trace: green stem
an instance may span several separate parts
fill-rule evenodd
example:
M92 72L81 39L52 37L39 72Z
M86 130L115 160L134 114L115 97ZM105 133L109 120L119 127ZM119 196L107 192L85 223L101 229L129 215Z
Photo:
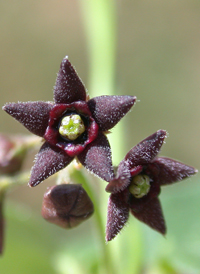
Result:
M16 185L21 185L26 183L27 184L30 173L31 172L21 172L16 175L10 176L0 176L0 254L4 253L3 252L4 240L4 217L3 210L4 200L6 193L9 189L10 188Z
M5 193L4 191L2 192L0 192L0 254L4 253L3 252L4 242L4 222L5 224L3 210L3 205Z
M89 57L89 94L95 96L99 96L103 93L109 95L113 94L114 87L115 69L116 45L116 5L114 0L87 0L85 1L81 0L80 2L82 10L83 18L83 22L85 26L85 31L87 40Z
M83 17L83 21L85 28L86 38L88 46L89 64L89 81L88 88L90 97L94 97L104 95L115 95L117 89L115 85L116 71L116 61L117 29L117 15L116 0L88 0L84 1L80 1ZM119 123L112 131L113 134L108 135L108 137L112 146L112 152L115 166L121 161L124 153L123 130L123 123Z
M1 176L0 179L0 192L3 193L8 189L14 186L26 184L28 183L28 179L30 175L30 172L22 172L18 174L13 176Z
M88 45L89 61L89 83L88 87L90 96L93 97L104 95L114 95L115 88L116 46L117 37L116 0L84 0L86 1L81 0L80 3L82 8L83 22L85 25L85 31ZM96 202L95 209L95 214L96 222L103 250L104 261L104 265L106 268L106 273L115 273L114 264L112 261L111 250L109 245L105 245L105 228L102 215L98 204ZM107 136L111 143L113 157L117 165L122 158L123 148L123 134L122 125L118 124L112 132L114 133ZM106 204L107 195L105 195L104 184L100 183L100 196L98 193L98 199L95 197L93 192L91 192L94 201L99 201L101 198L101 204ZM87 186L88 187L87 181L85 182Z
M111 263L111 255L109 251L109 247L105 244L105 232L104 223L102 219L101 208L99 205L99 198L96 193L92 187L92 183L90 178L88 175L88 173L84 172L83 167L79 170L78 170L74 168L70 170L70 176L72 180L76 182L81 183L94 204L95 212L94 216L98 233L100 239L101 247L102 252L101 252L104 265L104 273L115 273L111 270L113 270ZM103 194L98 192L99 197L100 196L99 194Z

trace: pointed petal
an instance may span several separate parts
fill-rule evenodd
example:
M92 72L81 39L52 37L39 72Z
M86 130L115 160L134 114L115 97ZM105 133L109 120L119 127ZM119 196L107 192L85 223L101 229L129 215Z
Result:
M41 182L60 170L66 167L73 159L74 158L70 157L64 152L57 148L53 147L51 147L47 142L42 145L42 146L36 157L35 163L31 171L31 175L29 183L29 187L33 187L37 185Z
M110 181L106 187L106 191L109 192L114 193L122 191L126 188L127 188L130 183L131 177L129 166L127 161L121 161L121 164L120 162L117 172L117 177Z
M114 177L114 173L112 164L111 155L111 149L107 138L104 134L100 132L97 138L90 144L86 147L84 151L77 156L79 160L88 170L101 178L106 181L110 181Z
M88 101L88 105L92 113L92 115L96 121L102 131L106 131L110 129L116 125L123 116L128 112L135 102L136 101L136 97L130 96L100 96L92 99Z
M166 230L165 221L163 215L162 210L159 199L157 198L155 198L151 200L143 207L142 211L136 212L131 209L131 213L138 219L146 224L155 230L159 232L164 235L166 234Z
M125 157L125 160L128 160L130 164L131 167L139 165L142 165L150 163L158 153L163 143L166 136L166 131L162 130L158 130L158 131L148 137L142 141L130 150Z
M128 204L124 201L123 197L123 193L117 193L115 194L111 194L108 201L108 211L107 216L106 235L106 241L110 241L119 233L126 223L128 219L129 215L129 208Z
M83 84L76 71L69 61L67 55L62 61L60 67L60 69L57 76L56 83L54 89L54 99L56 103L63 103L67 104L71 103L75 101L85 101L86 99L86 93L85 88Z
M37 101L39 102L26 102L12 103L6 104L3 108L5 111L22 124L31 132L41 137L43 137L43 136L48 125L49 115L51 108L52 110L53 104L46 102L41 102Z
M155 179L159 185L165 185L180 181L193 175L198 172L196 169L190 166L184 164L178 161L165 157L157 157L148 167L147 172L151 173L151 174Z

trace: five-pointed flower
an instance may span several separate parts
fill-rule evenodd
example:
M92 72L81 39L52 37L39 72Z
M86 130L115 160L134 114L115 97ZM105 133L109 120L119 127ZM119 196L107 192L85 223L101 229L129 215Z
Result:
M128 152L124 159L119 164L116 176L107 186L106 190L112 193L109 198L108 205L108 209L106 233L106 240L109 241L113 239L125 225L129 216L129 211L138 219L164 235L166 232L166 227L160 203L158 196L160 192L160 187L166 185L182 180L198 172L192 167L172 159L164 157L157 157L158 154L166 136L166 131L162 130L158 130L158 131L142 141Z
M45 179L67 166L76 156L81 163L90 171L106 181L110 181L114 176L111 158L111 149L105 133L117 124L120 119L127 113L136 101L136 97L130 96L101 96L88 100L85 88L82 82L66 56L62 61L54 89L54 103L38 101L36 102L23 102L6 104L3 108L5 111L21 123L31 132L45 139L45 141L36 157L35 163L32 169L29 184L31 186L35 186Z

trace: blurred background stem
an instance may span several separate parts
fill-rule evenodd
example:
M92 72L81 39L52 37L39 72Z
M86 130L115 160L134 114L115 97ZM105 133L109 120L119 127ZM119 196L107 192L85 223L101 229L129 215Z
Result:
M117 27L117 10L116 1L110 0L94 1L96 0L90 0L88 1L80 1L83 17L83 21L85 28L86 39L88 48L89 68L89 79L88 88L90 96L93 97L104 95L116 95L116 82L115 84L116 75ZM118 273L119 269L117 269L116 258L117 253L115 249L120 250L119 244L111 245L112 244L106 245L105 240L105 226L104 222L106 213L106 207L102 208L95 201L95 216L96 224L98 228L100 241L102 241L102 250L104 258L104 266L107 273ZM123 127L122 123L119 123L108 137L111 144L113 159L114 164L118 164L121 160L124 152L123 148ZM103 205L107 204L108 195L106 195L104 190L105 186L101 181L98 198L100 204ZM91 193L94 202L97 198Z
M80 3L83 16L83 22L85 29L86 40L88 48L89 70L89 79L88 84L89 96L94 97L104 95L112 95L116 94L116 86L115 82L116 76L116 62L117 40L117 8L116 1L112 0L104 0L100 1L94 0L83 1L81 0ZM123 156L123 128L122 123L120 123L112 130L113 134L107 136L111 142L114 164L118 164L121 160Z
M104 94L111 95L114 91L115 66L116 50L116 28L117 30L116 21L116 2L112 0L105 0L99 1L95 0L81 1L80 2L82 10L83 18L83 23L85 27L86 41L87 41L89 62L89 93L91 97L96 96L100 96Z
M117 36L116 33L116 2L112 0L106 0L98 1L91 0L87 1L80 1L83 17L83 21L85 28L86 39L88 48L89 68L89 79L88 88L90 96L93 97L104 95L113 95L115 86L116 45ZM100 207L97 205L95 208L95 215L96 225L99 232L99 237L102 242L102 251L104 259L104 266L109 273L114 273L113 265L110 254L111 249L105 244L105 229ZM100 194L103 194L103 190L104 186L102 182L100 182ZM112 151L115 147L119 147L115 143L114 145L111 139ZM120 157L120 150L117 150L117 155L114 155L119 159ZM105 203L105 195L101 198L101 204ZM92 197L95 202L97 197ZM120 135L119 138L114 138L120 141Z

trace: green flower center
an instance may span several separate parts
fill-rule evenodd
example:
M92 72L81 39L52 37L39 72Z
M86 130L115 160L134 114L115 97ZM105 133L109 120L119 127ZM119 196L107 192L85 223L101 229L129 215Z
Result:
M133 177L130 185L129 188L130 193L134 195L134 197L138 198L142 198L143 196L147 195L150 189L150 178L146 175L138 175L134 177Z
M84 122L83 121L80 116L81 115L75 114L70 114L72 115L65 116L61 121L59 129L59 132L61 136L66 138L72 141L76 140L85 130Z

